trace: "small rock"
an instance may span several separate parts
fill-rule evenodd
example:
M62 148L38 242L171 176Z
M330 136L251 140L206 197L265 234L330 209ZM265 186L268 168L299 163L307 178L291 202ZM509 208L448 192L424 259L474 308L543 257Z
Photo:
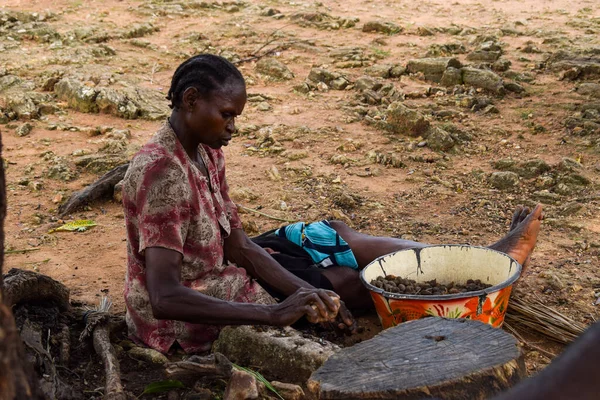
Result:
M148 348L136 347L131 348L127 353L134 358L141 359L144 361L151 363L165 365L168 361L167 357L161 353L153 349Z
M521 177L528 178L533 178L538 176L550 170L551 168L544 160L540 159L532 159L526 161L519 165L519 167L515 170Z
M256 399L259 397L259 393L256 378L248 372L234 369L224 394L223 397L224 400L235 400Z
M427 144L432 150L441 151L446 151L452 148L455 144L454 140L449 133L442 129L438 127L430 127L426 135L427 140Z
M261 102L257 105L257 109L260 111L269 111L272 109L271 105L267 102Z
M583 169L583 165L577 161L573 159L566 157L561 160L557 167L562 171L570 171L570 172Z
M491 51L477 50L468 54L466 58L470 61L474 61L490 63L497 61L500 57L502 53L499 51Z
M327 92L329 89L328 85L326 83L322 82L318 82L317 85L317 90L324 92Z
M595 83L590 82L586 83L582 83L576 87L576 92L581 95L600 99L600 83Z
M390 71L392 67L391 65L387 64L376 64L366 69L365 72L367 75L382 78L389 78L390 76Z
M430 123L426 120L422 114L414 110L410 109L400 102L393 102L387 107L386 114L385 128L392 133L403 134L416 137L419 136L423 136L429 128Z
M285 383L277 381L272 381L271 384L282 397L287 400L301 400L305 398L305 394L303 390L300 386L288 383Z
M488 70L484 70L468 67L462 68L462 76L464 84L484 89L497 94L503 94L505 91L502 78L493 72Z
M524 87L516 83L510 82L505 84L504 83L504 87L507 91L515 93L522 93L525 91Z
M463 66L456 58L446 57L442 57L440 58L430 58L414 59L407 62L407 72L412 73L422 72L426 79L436 82L440 82L444 73L448 67L459 69Z
M288 67L274 58L263 58L257 62L256 67L256 71L277 80L289 80L294 78L294 74L290 71Z
M32 131L33 127L30 123L27 122L17 127L15 132L17 136L22 137L29 135L30 132Z
M500 112L498 108L495 106L491 104L489 105L487 105L483 110L483 114L497 114Z
M387 34L394 34L402 32L403 28L394 23L390 22L382 21L370 21L372 22L367 22L363 25L362 32L375 32Z
M43 183L39 181L30 181L27 186L33 191L39 191L43 189Z
M361 76L355 81L354 85L356 89L362 92L362 91L371 90L375 90L375 91L381 88L383 84L373 78L368 76Z
M508 171L504 171L500 172L494 172L490 177L489 181L492 186L497 189L502 190L508 190L513 189L518 186L519 182L519 177L516 173Z
M492 69L497 72L504 72L509 70L511 65L512 64L510 60L504 58L500 58L492 65Z
M331 82L331 88L335 90L343 90L351 83L344 77L339 77Z
M463 83L462 77L462 73L459 69L452 67L448 67L444 72L440 81L441 85L448 87L453 87L451 86L459 85Z

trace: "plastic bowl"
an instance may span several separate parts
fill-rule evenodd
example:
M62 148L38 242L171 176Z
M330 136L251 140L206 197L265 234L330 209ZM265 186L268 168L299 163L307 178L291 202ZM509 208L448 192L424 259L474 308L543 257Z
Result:
M480 321L498 328L502 326L513 284L519 278L521 271L521 265L508 255L488 248L460 245L437 245L419 249L408 249L385 255L374 260L361 271L360 278L369 290L384 329L406 321L429 316L437 316L449 318L466 318ZM389 275L412 279L418 282L424 282L436 279L440 283L465 283L468 279L479 280L492 286L483 290L456 294L436 295L413 295L388 292L371 284L372 279Z

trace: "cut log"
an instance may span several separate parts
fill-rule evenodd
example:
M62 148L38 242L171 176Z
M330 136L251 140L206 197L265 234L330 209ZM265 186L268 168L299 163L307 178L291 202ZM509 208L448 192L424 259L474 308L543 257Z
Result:
M69 290L64 284L49 277L35 272L17 269L13 268L4 276L3 291L5 303L10 306L25 302L34 302L38 303L49 302L54 302L62 312L69 310Z
M485 399L510 387L526 375L523 357L517 345L517 340L508 333L477 321L462 319L447 319L432 317L408 322L383 331L372 339L342 350L329 358L320 369L313 373L308 383L309 390L319 399L397 399L408 400L438 397L445 400L460 399Z
M96 181L84 189L80 191L73 193L69 199L59 207L59 214L61 217L67 215L80 209L84 206L96 200L108 197L112 197L115 185L121 181L124 177L130 163L127 163L116 167L102 176Z

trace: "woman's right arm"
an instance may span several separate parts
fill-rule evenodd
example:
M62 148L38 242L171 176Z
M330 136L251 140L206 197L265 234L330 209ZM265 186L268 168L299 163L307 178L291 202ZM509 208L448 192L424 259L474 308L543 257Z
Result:
M319 289L300 289L281 303L273 305L264 305L248 303L229 302L202 294L181 284L181 269L182 255L177 251L160 247L150 247L145 249L146 273L146 283L153 313L156 319L178 320L193 323L224 325L241 325L260 324L280 326L290 325L305 315L315 320L319 314L326 317L332 301L329 296L332 292ZM317 310L312 307L313 303Z

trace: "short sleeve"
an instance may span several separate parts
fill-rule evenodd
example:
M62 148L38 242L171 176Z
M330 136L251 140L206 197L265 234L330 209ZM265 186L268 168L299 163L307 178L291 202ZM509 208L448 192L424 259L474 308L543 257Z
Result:
M223 152L219 151L217 155L217 172L220 185L220 192L223 199L231 229L242 229L242 223L240 219L237 211L237 207L234 203L229 196L229 189L228 184L226 179L225 168L225 160Z
M135 195L135 203L136 215L139 238L139 253L142 254L147 247L161 247L178 251L182 255L191 217L190 203L191 197L191 191L187 176L181 167L168 159L160 159L154 161L145 169L139 178Z

